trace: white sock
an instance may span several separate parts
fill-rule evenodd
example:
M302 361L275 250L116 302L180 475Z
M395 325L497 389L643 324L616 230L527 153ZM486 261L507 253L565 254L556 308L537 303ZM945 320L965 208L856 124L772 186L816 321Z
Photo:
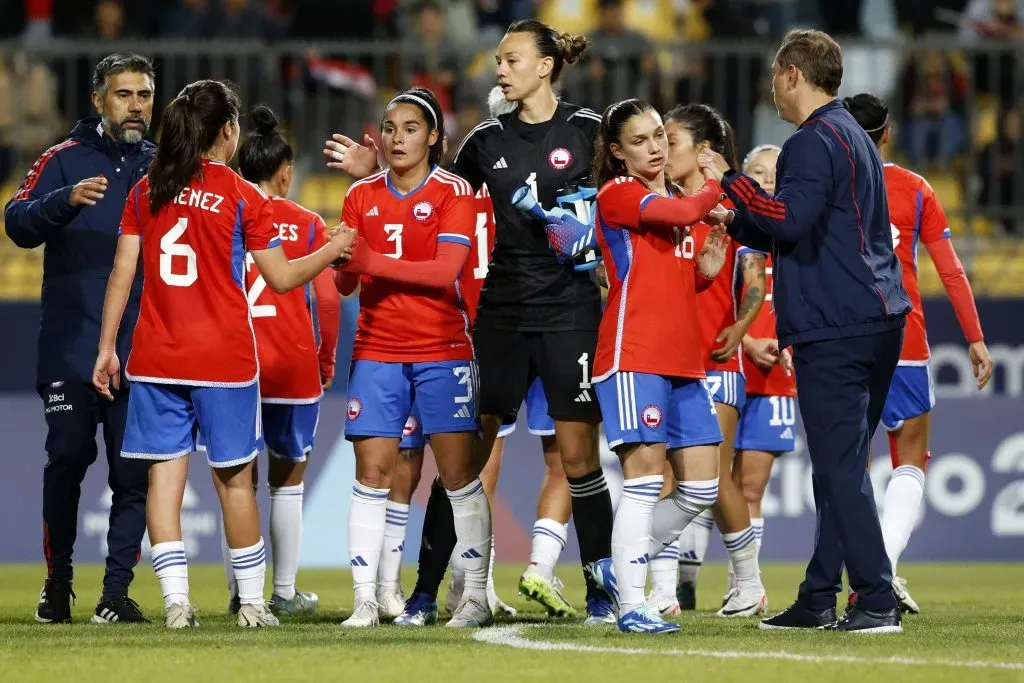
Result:
M245 548L229 549L234 574L236 579L239 599L242 604L262 605L264 601L265 574L266 570L265 553L265 545L262 536L257 543Z
M489 594L495 592L494 587L493 571L496 557L495 549L494 536L492 531L490 542L490 555L489 559L486 588Z
M553 578L554 568L567 541L568 526L549 518L540 518L533 525L530 566L533 571L549 579Z
M376 585L377 569L384 541L386 522L386 504L390 489L377 489L366 486L356 481L353 486L348 521L348 533L349 553L354 593L356 602L376 599Z
M679 536L679 581L683 583L695 583L700 572L714 524L713 517L710 508L700 514Z
M385 506L385 524L377 577L378 587L394 590L400 586L400 576L410 505L395 502L388 500Z
M896 575L898 562L902 553L905 549L918 518L924 493L925 473L920 469L911 465L901 465L894 470L885 492L881 520L881 527L886 551L892 566L892 574Z
M222 560L224 566L229 594L229 600L237 596L237 585L232 567L229 549L227 542L223 519L221 515L220 522Z
M648 565L650 557L652 517L659 498L664 479L662 474L624 479L621 496L615 513L611 544L613 565L619 592L619 615L626 614L644 603L644 591L646 587Z
M718 499L718 479L714 480L696 480L679 482L675 490L667 497L659 502L655 510L651 533L652 544L650 553L656 557L662 549L678 539L687 526Z
M465 582L464 595L476 594L486 599L487 573L490 559L491 521L489 504L480 479L476 477L470 484L456 491L447 490L447 494L452 505L455 529L462 563L465 573Z
M743 584L755 584L760 585L758 562L758 547L754 530L752 526L738 532L732 533L723 533L722 538L730 559L736 578L737 587Z
M660 595L670 595L674 596L678 572L679 548L678 538L663 549L660 553L650 560L649 568L652 586L652 593Z
M165 609L176 603L189 605L189 592L187 560L183 541L172 541L153 545L151 549L152 563L158 579L164 599Z
M272 546L273 580L274 594L288 600L294 598L296 590L295 586L299 560L302 530L302 511L304 491L304 484L300 483L294 486L270 487L270 512L269 527Z
M762 541L764 526L764 518L751 518L751 527L753 528L755 535L756 553L759 561L759 553L762 546ZM736 583L735 569L730 558L728 566L728 586L730 590L734 588Z

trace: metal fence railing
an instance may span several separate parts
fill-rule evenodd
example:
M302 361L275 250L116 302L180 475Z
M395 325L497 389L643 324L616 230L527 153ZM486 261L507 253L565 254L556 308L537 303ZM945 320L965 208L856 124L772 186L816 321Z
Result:
M53 43L24 48L20 44L0 43L0 182L9 190L43 149L64 136L74 120L94 113L89 97L92 68L101 57L113 51L132 50L151 56L157 68L154 132L159 135L159 111L185 83L205 77L230 79L237 83L247 107L262 101L276 109L300 154L299 180L307 180L323 171L321 143L334 130L358 135L375 128L384 102L398 88L416 84L430 85L442 96L453 144L486 114L486 95L494 81L493 44L481 45L479 50L432 52L415 43L370 41L337 43L173 42L154 41L142 43ZM913 42L845 44L844 96L867 90L888 99L896 128L890 156L929 177L945 205L968 261L974 247L1024 234L1024 149L1019 102L1024 90L1024 43L989 42L968 46L949 39ZM562 96L598 110L625 97L645 97L663 110L679 102L702 101L719 108L734 126L741 155L754 144L783 142L793 128L779 121L771 101L769 68L776 45L765 43L672 43L652 45L595 40L581 63L565 71ZM336 176L303 194L320 210L335 217L342 201Z

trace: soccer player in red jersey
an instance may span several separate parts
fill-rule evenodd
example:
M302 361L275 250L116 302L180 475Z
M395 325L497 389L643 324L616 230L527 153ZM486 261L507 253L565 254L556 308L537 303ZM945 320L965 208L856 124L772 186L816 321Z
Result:
M187 85L162 113L163 142L148 173L131 192L122 217L118 248L105 299L98 356L93 370L93 385L107 399L120 383L120 362L114 350L115 337L141 254L145 277L140 314L124 376L133 382L122 456L152 460L147 508L153 563L164 596L167 628L196 627L195 612L189 601L187 565L179 517L196 430L202 435L223 511L225 530L241 604L236 623L241 627L276 626L279 622L264 606L265 555L253 485L253 460L263 447L257 353L244 281L245 253L250 252L269 286L279 293L304 285L337 259L346 258L355 238L351 231L337 230L328 243L309 256L288 261L273 223L273 206L264 193L226 167L238 146L239 97L222 82L206 80Z
M761 305L764 294L764 254L744 247L729 239L723 273L697 297L698 317L707 381L724 439L719 448L720 466L720 484L714 509L730 559L739 569L739 577L734 588L728 592L718 615L725 617L751 616L763 612L766 604L764 589L759 576L756 553L756 537L742 493L732 480L731 473L736 426L745 396L742 364L738 352L741 340ZM731 128L716 110L705 104L691 104L674 108L665 116L669 146L667 174L687 192L693 193L701 187L705 178L696 163L697 153L709 148L733 158L735 154ZM712 522L711 510L707 510L685 529L677 546L671 545L651 561L653 584L651 604L664 614L676 614L680 608L694 609L693 581L704 553ZM693 229L698 249L711 228L705 223L697 223ZM676 586L677 562L683 576Z
M303 478L318 422L320 397L333 380L340 319L340 299L329 268L311 282L316 299L317 325L315 329L308 285L280 295L267 288L265 279L249 254L246 258L246 284L259 357L262 428L269 458L270 527L274 585L268 608L277 616L314 612L319 598L315 593L296 591L295 582L298 569L302 528ZM269 107L257 106L250 117L255 129L239 148L239 168L243 177L263 190L271 199L273 218L284 253L290 259L300 258L320 249L327 241L327 229L321 217L286 198L291 186L293 150L276 129L277 119ZM230 557L225 553L232 612L237 612L239 602Z
M716 210L722 191L717 182L708 179L696 193L686 196L666 178L667 137L661 118L649 104L633 99L610 105L602 117L593 174L598 186L596 225L610 285L594 362L594 380L609 445L621 459L624 479L623 489L614 520L611 558L599 560L589 567L595 579L616 601L618 629L625 632L673 632L680 628L648 609L644 596L648 560L677 538L684 527L718 498L718 444L723 440L706 383L698 320L697 290L708 287L726 259L723 226L717 227L698 254L689 227ZM680 485L659 504L667 458Z
M764 526L761 503L776 458L795 449L796 387L789 350L779 350L774 312L771 305L772 289L771 256L766 255L765 302L743 340L743 350L745 355L746 401L737 429L733 467L733 479L743 492L757 537L757 550L761 548ZM762 145L753 149L743 162L743 172L757 181L766 192L774 193L776 163L781 149L774 145Z
M929 354L923 308L917 274L917 246L923 243L938 272L966 339L979 390L985 386L991 377L992 363L985 343L971 287L953 246L946 216L932 188L923 177L892 163L885 163L884 170L894 249L902 265L904 286L913 305L907 319L900 358L883 410L881 422L888 432L893 472L883 500L881 523L886 552L892 565L894 591L902 611L916 613L920 609L908 592L905 579L896 575L897 563L908 542L919 515L923 497L926 465L929 458L928 443L931 409L935 403L929 368ZM843 99L843 104L882 151L891 134L888 106L879 98L866 93Z
M415 88L399 94L386 107L381 130L388 168L352 185L344 203L343 222L359 234L351 259L335 276L339 291L351 291L356 277L360 285L360 310L350 377L346 437L354 441L357 464L349 522L349 540L356 608L345 626L370 627L380 623L375 582L386 522L386 503L403 431L413 407L414 394L423 431L428 436L453 510L454 526L467 574L464 596L448 626L479 627L492 621L485 594L491 532L489 505L471 454L479 425L475 402L477 375L469 323L458 277L470 252L476 221L472 186L466 181L438 167L443 153L444 121L440 107L430 90Z

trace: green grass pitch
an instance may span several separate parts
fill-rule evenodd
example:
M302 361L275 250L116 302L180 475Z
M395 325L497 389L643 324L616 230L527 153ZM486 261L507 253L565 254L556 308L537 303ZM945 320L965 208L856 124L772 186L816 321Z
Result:
M241 632L227 614L222 568L215 566L191 566L192 601L199 609L200 630L171 632L162 628L160 590L150 567L141 565L132 594L156 623L148 626L89 624L98 594L102 568L91 566L77 569L75 625L35 625L32 616L43 573L41 566L0 565L0 681L60 683L190 681L402 682L603 681L638 683L645 681L841 682L916 681L931 683L970 681L1024 681L1024 565L909 564L900 568L924 614L905 618L903 635L865 636L823 633L766 633L756 630L756 619L726 620L713 617L724 587L724 567L709 565L701 575L698 612L681 616L682 633L668 636L624 635L609 627L587 628L578 623L547 621L536 607L515 594L518 565L500 565L496 573L499 593L520 611L520 618L480 631L460 631L439 627L406 629L390 626L364 631L343 631L338 625L351 607L351 581L343 570L301 570L299 587L321 594L319 614L286 622L278 629ZM796 565L765 565L763 572L773 611L789 604L802 573ZM568 583L566 595L579 606L583 581L577 567L562 565L558 573ZM403 581L408 589L414 580L408 567Z

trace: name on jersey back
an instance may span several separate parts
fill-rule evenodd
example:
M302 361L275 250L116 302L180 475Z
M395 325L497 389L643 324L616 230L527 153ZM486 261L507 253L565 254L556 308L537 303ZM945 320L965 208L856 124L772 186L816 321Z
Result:
M198 190L190 187L185 187L174 200L174 203L179 205L198 208L215 213L220 214L219 207L224 200L223 196L211 192Z

